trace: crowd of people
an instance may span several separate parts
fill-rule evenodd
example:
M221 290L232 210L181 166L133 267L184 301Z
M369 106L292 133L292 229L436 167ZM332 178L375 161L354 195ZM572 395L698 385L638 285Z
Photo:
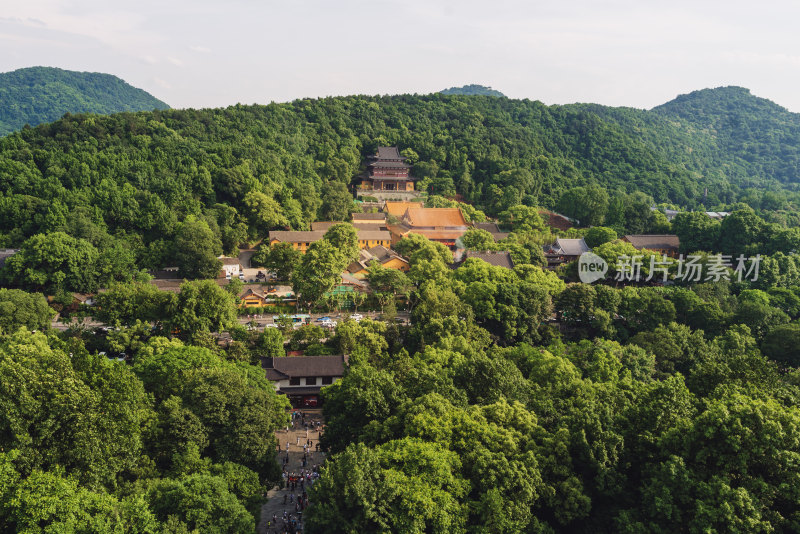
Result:
M290 423L286 428L287 438L285 445L285 455L281 458L283 473L283 486L281 490L283 494L281 501L283 508L282 514L273 513L267 530L269 534L296 534L302 532L302 516L309 504L307 490L320 476L318 463L314 463L315 459L314 454L320 451L319 439L324 428L323 424L319 421L313 421L300 411L292 411ZM300 469L290 469L290 452L292 444L298 448L302 446L302 456L299 460ZM288 435L290 431L298 432L293 443ZM278 447L278 455L283 453L279 442Z

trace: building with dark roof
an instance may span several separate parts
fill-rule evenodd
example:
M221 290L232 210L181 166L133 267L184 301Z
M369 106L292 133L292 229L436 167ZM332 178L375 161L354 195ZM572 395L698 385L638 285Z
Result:
M460 267L469 259L476 259L481 260L493 266L514 269L514 263L510 253L506 251L476 251L466 250L459 261L453 264L454 268Z
M576 238L572 239L564 238L558 238L554 244L544 247L544 254L547 261L548 268L554 268L564 263L578 260L583 253L592 251L585 242L583 238Z
M332 384L341 379L347 362L344 356L338 356L309 356L287 357L262 357L261 361L266 373L266 377L273 385L277 393L286 395L293 406L308 406L317 404L321 388Z
M19 252L20 249L0 249L0 267L3 267L7 259L12 256Z
M498 225L493 222L480 222L476 223L473 223L473 227L484 230L490 233L496 242L506 238L510 235L508 232L501 232Z
M221 261L222 267L220 273L220 277L230 279L233 277L237 277L241 273L242 269L238 256L236 257L230 257L220 256L217 258Z
M380 230L387 231L387 226L380 224L373 224L358 222L356 223L349 223L357 230L373 231ZM325 232L333 226L337 224L341 224L341 222L318 221L311 223L311 230Z
M415 178L409 175L410 167L406 158L400 154L398 147L378 147L376 154L368 156L367 171L361 175L359 189L369 191L413 191Z
M399 270L406 273L409 269L409 265L408 261L393 250L383 246L379 246L360 251L359 258L348 266L347 270L350 274L359 279L364 277L368 274L368 269L372 261L376 261L384 268Z
M306 252L311 243L321 240L327 230L314 230L310 231L273 231L269 232L269 242L271 246L281 242L290 244L296 249L304 253ZM385 230L379 230L372 227L356 227L358 239L359 248L365 249L380 245L385 246L390 246L392 237L390 232Z
M669 234L655 234L653 235L627 235L622 238L622 242L627 242L634 246L637 250L645 249L664 254L671 257L677 257L679 251L680 243L678 236Z
M352 220L354 224L360 223L365 224L385 224L386 220L386 214L382 212L377 213L352 213Z

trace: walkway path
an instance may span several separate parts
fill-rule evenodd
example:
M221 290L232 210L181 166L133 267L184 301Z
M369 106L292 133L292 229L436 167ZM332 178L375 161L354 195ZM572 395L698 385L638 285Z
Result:
M321 452L315 452L320 435L312 423L322 422L321 410L305 409L301 411L305 416L305 422L310 424L307 435L301 419L297 419L287 433L285 429L278 430L275 434L282 451L277 456L279 464L282 465L287 455L287 441L289 445L289 462L286 466L285 472L299 474L303 468L302 463L304 451L302 446L309 438L312 442L311 449L305 469L307 471L324 462L325 454ZM288 487L271 489L267 495L267 502L261 507L261 515L257 530L258 534L279 534L283 532L283 514L298 516L294 503L290 501L290 496L294 494L296 502L296 496L303 494L299 486L292 492ZM271 525L273 513L277 519L277 525Z

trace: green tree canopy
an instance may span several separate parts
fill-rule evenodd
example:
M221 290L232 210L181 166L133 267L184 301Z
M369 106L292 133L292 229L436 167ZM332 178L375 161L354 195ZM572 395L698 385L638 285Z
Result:
M586 187L577 187L564 192L560 198L556 207L556 210L565 215L577 219L583 227L600 225L604 222L609 203L609 196L606 190L599 186L588 186Z
M0 288L0 330L10 332L21 326L31 329L45 330L49 328L51 319L54 314L43 295L28 293L20 290Z
M205 221L195 220L189 218L179 226L174 243L174 255L176 263L180 270L181 275L189 279L216 278L220 271L222 264L217 258L222 252L221 240L213 233Z
M6 280L12 284L35 288L50 292L61 290L89 292L95 290L97 286L95 267L98 259L98 251L91 243L82 239L76 239L62 232L56 232L49 234L39 234L32 237L23 244L19 252L6 260L4 270Z
M280 280L288 281L301 261L302 253L296 249L289 243L275 243L273 246L265 242L260 245L258 252L252 257L251 263L258 266L262 266L275 273L276 277Z

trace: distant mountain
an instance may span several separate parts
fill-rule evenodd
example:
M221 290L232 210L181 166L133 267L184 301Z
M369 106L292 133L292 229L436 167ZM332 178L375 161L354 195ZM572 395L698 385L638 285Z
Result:
M441 94L448 95L477 95L501 97L506 97L502 92L495 90L490 87L473 84L469 85L465 85L461 87L453 87L440 91Z
M743 190L751 188L762 191L787 187L795 191L800 189L800 114L793 113L766 99L752 95L748 89L737 87L720 87L695 91L649 110L604 106L593 104L574 104L563 107L569 109L579 109L597 116L604 122L615 127L648 150L657 153L664 159L689 171L697 182L709 188L709 203L719 202L724 203L741 196Z
M741 169L742 174L749 176L767 176L784 183L800 181L800 114L793 113L769 100L752 95L748 89L734 86L695 91L677 98L652 110L665 118L681 120L684 131L695 130L713 141L714 149L712 154L719 164Z
M32 126L56 120L66 113L90 113L107 114L124 111L138 111L169 108L169 106L143 90L133 87L117 77L109 74L70 71L48 67L31 67L0 74L0 135L5 135L28 124Z

